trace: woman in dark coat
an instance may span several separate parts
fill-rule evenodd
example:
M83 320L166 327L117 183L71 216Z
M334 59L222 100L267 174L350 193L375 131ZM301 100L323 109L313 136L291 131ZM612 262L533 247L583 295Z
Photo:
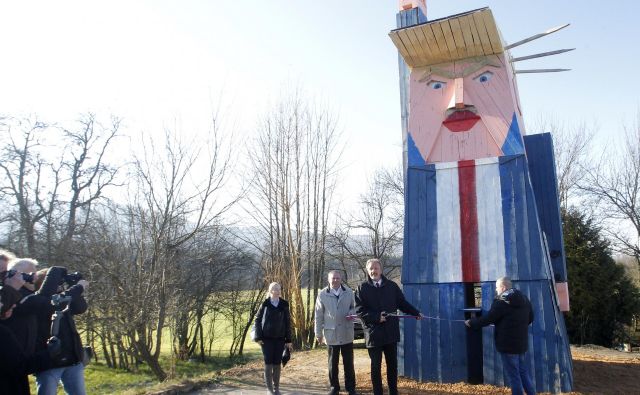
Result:
M28 378L28 374L39 370L48 369L51 365L51 359L50 354L59 353L60 348L59 343L55 352L50 351L53 347L49 346L49 350L45 349L29 356L26 355L22 347L12 331L4 325L0 325L0 392L15 395L30 395ZM0 287L0 319L4 320L10 317L14 306L19 301L21 296L19 292L10 287Z
M269 297L264 301L255 318L255 340L261 345L265 363L264 376L266 386L270 394L280 394L279 387L281 368L282 355L285 347L291 350L291 319L288 301L280 298L281 291L281 287L278 283L274 282L269 285Z

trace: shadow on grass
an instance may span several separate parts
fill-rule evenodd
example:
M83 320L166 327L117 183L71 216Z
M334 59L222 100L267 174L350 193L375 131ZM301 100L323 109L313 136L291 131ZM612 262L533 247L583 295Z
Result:
M636 363L622 363L606 361L587 361L573 360L574 384L574 391L583 394L635 394L640 393L640 388L638 382L638 377L640 377L640 364Z

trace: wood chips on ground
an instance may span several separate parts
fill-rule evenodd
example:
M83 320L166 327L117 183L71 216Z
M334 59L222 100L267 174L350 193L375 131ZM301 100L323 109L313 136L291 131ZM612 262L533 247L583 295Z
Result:
M582 347L572 347L574 374L574 391L571 395L586 394L640 394L640 353L626 353L595 346L584 346ZM325 349L294 353L290 362L283 370L282 383L294 388L306 388L318 390L327 389L327 355ZM401 394L511 394L507 388L488 385L473 385L465 383L446 384L434 383L422 383L402 377L399 380L399 389ZM244 365L235 367L224 372L222 379L245 384L260 385L262 381L262 361L255 361ZM363 394L371 393L369 370L369 358L366 350L358 347L355 351L355 363L358 391ZM383 379L385 374L383 364Z

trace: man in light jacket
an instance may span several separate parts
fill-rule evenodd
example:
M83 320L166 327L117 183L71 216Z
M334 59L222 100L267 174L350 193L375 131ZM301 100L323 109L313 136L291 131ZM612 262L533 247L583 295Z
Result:
M344 385L350 395L356 394L356 387L353 352L354 328L353 319L355 312L354 294L351 289L343 285L340 272L332 269L328 274L329 285L321 290L317 297L315 308L315 333L318 343L326 342L328 351L328 360L329 380L331 388L330 394L336 395L340 392L339 375L339 357L342 353L344 372Z

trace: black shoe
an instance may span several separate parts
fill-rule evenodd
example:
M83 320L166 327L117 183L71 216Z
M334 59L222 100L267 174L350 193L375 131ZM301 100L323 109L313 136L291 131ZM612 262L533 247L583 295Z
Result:
M339 395L339 390L332 390L328 392L328 395Z

